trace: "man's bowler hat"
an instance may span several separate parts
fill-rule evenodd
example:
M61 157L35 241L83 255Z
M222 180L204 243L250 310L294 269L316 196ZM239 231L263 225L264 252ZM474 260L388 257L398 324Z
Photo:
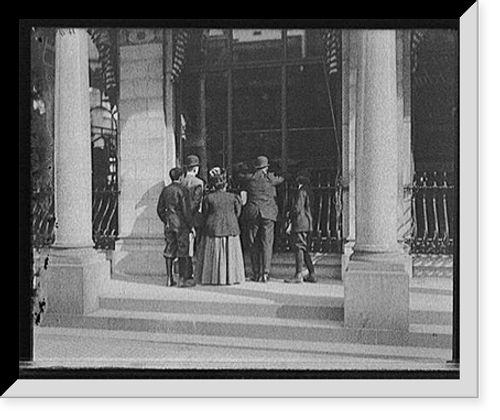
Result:
M200 161L197 155L190 155L186 157L186 166L189 168L195 167L200 165Z
M254 162L254 168L257 169L261 169L265 168L269 166L268 159L266 156L260 156L256 158Z

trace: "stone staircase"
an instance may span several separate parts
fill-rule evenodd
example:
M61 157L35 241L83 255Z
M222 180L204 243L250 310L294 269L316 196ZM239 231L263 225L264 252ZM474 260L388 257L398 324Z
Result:
M232 286L200 286L186 289L163 287L164 278L157 276L137 277L116 274L101 292L98 310L86 316L64 316L50 313L45 316L43 326L130 332L160 336L171 342L194 343L201 345L282 350L309 353L343 352L349 354L370 354L374 357L416 358L420 360L445 360L451 358L452 328L451 277L414 277L411 282L410 311L410 332L346 329L343 325L343 286L340 280L340 259L330 258L316 261L318 284L285 284L282 279L293 275L293 256L282 255L275 259L270 282L265 284L250 282Z

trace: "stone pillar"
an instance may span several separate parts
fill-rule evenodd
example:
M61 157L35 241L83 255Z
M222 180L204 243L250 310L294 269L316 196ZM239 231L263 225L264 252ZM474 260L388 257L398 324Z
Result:
M163 225L156 212L157 201L165 182L170 182L168 176L169 171L176 163L175 151L173 89L170 78L169 63L171 59L172 40L171 30L153 29L121 29L120 34L120 82L119 123L120 129L119 168L120 193L119 204L119 233L120 239L116 244L114 258L114 272L131 275L165 275L165 266L163 256L164 240Z
M414 165L411 147L411 79L410 56L410 30L397 30L397 49L396 53L397 61L396 65L397 69L398 126L398 240L401 246L405 247L405 241L410 238L412 228L411 209L411 191L408 187L413 183Z
M345 241L341 262L341 279L344 280L355 239L355 150L356 94L357 62L356 57L351 50L351 39L353 35L353 31L347 30L342 30L342 89L343 93L342 108L342 172L343 184L345 188L343 192L343 206L342 210L343 230Z
M90 112L89 101L88 36L84 29L66 29L57 33L56 38L55 103L55 210L57 223L56 236L49 263L48 300L48 311L55 313L70 314L84 314L97 309L98 295L102 282L110 277L110 267L104 256L93 249L92 232L92 205Z
M355 221L356 239L345 280L345 326L352 328L384 329L408 331L409 326L409 284L408 261L398 243L398 152L397 135L398 129L396 61L396 34L394 30L363 30L354 32L352 47L357 57L355 152L355 175L356 199Z

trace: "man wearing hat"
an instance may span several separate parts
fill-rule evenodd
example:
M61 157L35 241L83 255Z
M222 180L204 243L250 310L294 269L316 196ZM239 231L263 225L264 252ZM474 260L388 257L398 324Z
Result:
M204 181L197 177L200 167L200 161L197 155L190 155L186 157L185 166L185 173L181 180L181 186L186 190L187 194L188 211L190 222L192 228L190 238L189 256L186 263L187 264L188 282L193 283L193 268L192 257L194 256L200 233L199 230L201 228L200 223L202 219L201 212L201 207L204 189Z
M243 189L247 191L247 201L244 210L244 217L247 224L247 232L250 249L251 261L253 276L252 281L264 282L268 282L271 263L274 238L274 227L278 214L278 208L276 200L276 186L282 183L285 179L272 173L268 172L268 158L265 156L260 156L255 159L254 164L255 173L251 174L243 174L240 179L243 185Z

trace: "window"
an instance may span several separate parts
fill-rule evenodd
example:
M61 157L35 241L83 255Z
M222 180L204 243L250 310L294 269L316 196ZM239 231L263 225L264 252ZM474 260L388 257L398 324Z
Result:
M307 65L288 67L287 72L287 113L288 127L292 128L305 127L332 127L332 118L329 104L328 89L323 68L319 63L312 65Z
M206 123L207 137L207 167L220 166L226 167L227 161L227 120L227 75L224 71L215 73L207 74L205 84Z
M321 30L317 29L312 29L308 30L302 29L287 29L287 59L301 59L313 57L320 57L325 54L321 34Z
M241 62L272 61L281 60L283 55L282 31L278 29L233 29L233 59L235 63Z
M234 126L235 130L248 130L279 129L281 122L281 77L280 68L261 68L236 70L234 73L234 88L233 92L234 116Z
M205 65L209 67L220 67L227 66L230 58L229 41L229 31L222 29L206 29L203 38L204 45L203 45L205 61Z

